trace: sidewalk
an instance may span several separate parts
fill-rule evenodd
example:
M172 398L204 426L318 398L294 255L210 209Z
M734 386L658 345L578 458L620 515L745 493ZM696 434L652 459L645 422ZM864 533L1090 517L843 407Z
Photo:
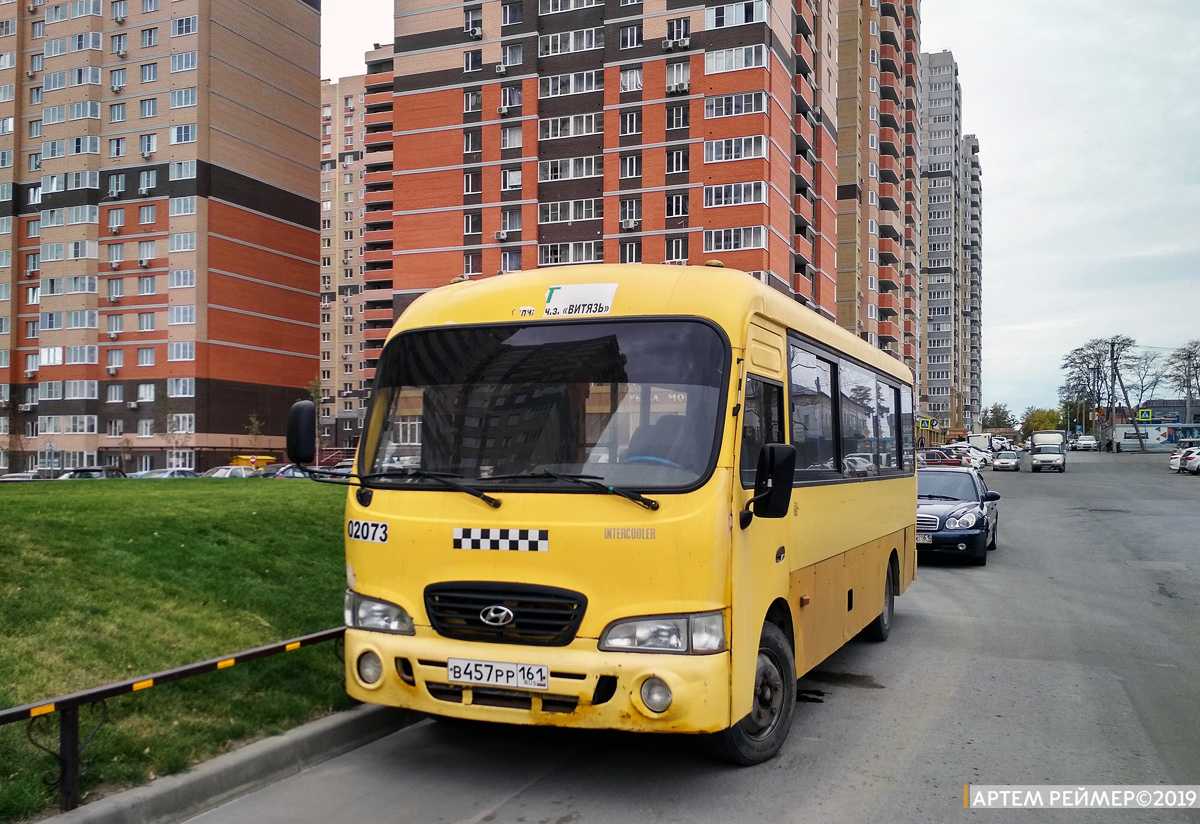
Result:
M423 719L420 714L388 707L363 705L351 710L325 717L277 736L261 740L198 765L188 772L156 779L149 784L112 795L46 820L55 824L173 824L195 816L231 800L373 741Z

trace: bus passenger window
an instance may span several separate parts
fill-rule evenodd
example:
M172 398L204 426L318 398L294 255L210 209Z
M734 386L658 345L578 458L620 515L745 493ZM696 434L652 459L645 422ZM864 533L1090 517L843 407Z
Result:
M740 466L743 488L753 488L761 447L770 443L785 443L783 428L783 391L781 386L753 377L747 377L744 407L742 413L742 436Z
M831 373L832 364L795 345L789 345L789 389L791 440L797 451L796 467L798 479L824 471L836 471L836 445L834 439L833 405Z

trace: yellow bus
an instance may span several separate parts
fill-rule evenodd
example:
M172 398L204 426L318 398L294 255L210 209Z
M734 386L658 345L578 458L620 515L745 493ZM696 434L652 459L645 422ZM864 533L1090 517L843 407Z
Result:
M358 700L460 719L653 732L702 733L717 755L739 764L759 763L777 754L791 728L798 678L860 632L883 641L891 628L894 598L915 577L915 492L911 373L903 364L744 273L711 266L589 265L536 270L452 285L425 293L401 315L383 349L346 506L345 661L348 692ZM289 455L298 464L312 462L315 418L311 402L300 401L289 419Z

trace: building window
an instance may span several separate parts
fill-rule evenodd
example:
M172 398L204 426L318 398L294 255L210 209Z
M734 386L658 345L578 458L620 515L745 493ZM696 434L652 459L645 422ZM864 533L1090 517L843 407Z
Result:
M482 216L478 213L468 213L464 215L464 235L468 235L481 234L482 230Z
M686 262L688 258L687 237L682 238L668 238L666 245L666 262Z
M478 90L465 90L463 94L464 96L464 104L463 109L464 113L477 112L482 111L482 93Z
M620 49L626 49L640 47L642 44L642 25L632 25L620 27Z
M673 194L667 196L666 209L666 217L671 218L686 217L689 213L689 199L687 194Z
M501 189L505 191L514 190L519 190L521 187L521 169L503 169L501 172Z
M640 178L642 171L642 159L640 154L634 154L620 157L619 176L623 179Z
M142 83L149 83L158 80L158 68L157 63L151 63L149 64L143 64L140 68L140 78Z
M501 149L516 149L522 147L522 130L520 126L507 126L502 128L501 133Z
M620 243L620 262L628 264L633 263L641 263L641 241L625 241Z
M620 91L625 92L640 91L642 88L642 68L621 69L620 78Z
M642 130L641 123L641 111L631 111L629 112L623 112L620 116L620 135L633 135L640 134Z
M482 70L482 50L472 50L464 52L464 72L476 72Z
M690 107L684 103L680 105L671 105L666 107L666 127L668 130L673 129L688 128L690 124Z
M669 150L666 155L666 173L681 173L689 171L689 152L685 149L676 149L674 150Z

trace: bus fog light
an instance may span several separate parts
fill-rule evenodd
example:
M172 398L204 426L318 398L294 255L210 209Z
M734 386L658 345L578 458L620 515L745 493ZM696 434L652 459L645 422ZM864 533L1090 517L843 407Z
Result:
M375 652L368 651L361 654L357 661L357 673L362 682L368 685L372 685L378 682L382 676L383 669L381 660Z
M672 693L670 687L660 678L652 676L644 681L640 689L642 701L648 709L656 713L665 712L672 704Z

